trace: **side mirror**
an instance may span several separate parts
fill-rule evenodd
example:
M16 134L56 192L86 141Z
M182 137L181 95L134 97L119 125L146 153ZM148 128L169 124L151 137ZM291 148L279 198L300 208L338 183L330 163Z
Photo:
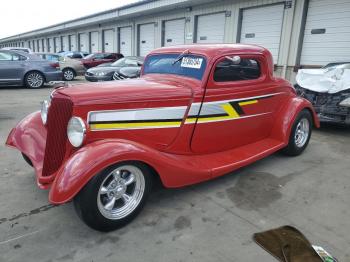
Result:
M227 56L225 58L229 60L235 65L237 65L241 63L241 57L239 56L235 56L231 57Z

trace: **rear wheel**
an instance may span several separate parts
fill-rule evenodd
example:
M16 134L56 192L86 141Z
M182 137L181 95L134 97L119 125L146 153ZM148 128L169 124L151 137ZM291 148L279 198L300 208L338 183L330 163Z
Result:
M308 144L311 137L312 129L312 118L311 113L307 110L303 110L298 116L295 121L292 128L290 136L288 146L282 151L286 154L291 156L295 156L299 155L304 151Z
M66 81L70 81L74 80L75 76L75 73L73 69L69 68L65 68L62 72L63 72L63 79Z
M45 80L43 74L37 71L33 71L28 73L27 73L24 79L25 85L29 88L33 89L40 88L44 85Z
M142 163L131 161L133 162L126 162L111 166L106 169L91 179L87 184L75 198L74 203L78 214L85 223L92 228L101 231L110 231L121 227L125 225L135 218L142 209L149 194L152 183L152 177L148 167Z

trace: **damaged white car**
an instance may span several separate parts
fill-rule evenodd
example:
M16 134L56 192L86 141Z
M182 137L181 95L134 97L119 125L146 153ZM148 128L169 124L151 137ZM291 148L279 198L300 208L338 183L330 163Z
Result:
M350 125L350 62L344 63L332 63L320 69L300 69L296 77L297 84L295 86L297 93L308 100L312 103L322 122L333 122Z

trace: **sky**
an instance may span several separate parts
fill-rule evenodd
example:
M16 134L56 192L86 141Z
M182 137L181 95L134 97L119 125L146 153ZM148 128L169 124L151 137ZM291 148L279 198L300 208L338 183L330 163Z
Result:
M2 1L1 5L0 24L0 38L2 38L37 29L80 17L129 4L140 1L141 0L61 0L57 1L47 0L17 0L13 3L12 1Z

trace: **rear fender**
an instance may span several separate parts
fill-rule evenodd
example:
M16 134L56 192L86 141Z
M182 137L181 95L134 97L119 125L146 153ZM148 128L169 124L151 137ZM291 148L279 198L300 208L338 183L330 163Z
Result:
M319 119L311 103L307 100L303 98L299 97L292 97L281 110L276 122L272 130L272 137L279 140L284 142L287 146L289 139L290 133L293 125L300 112L305 109L309 110L312 115L313 119L313 123L316 128L320 127Z
M102 140L94 142L83 147L71 156L62 166L58 171L55 180L52 185L49 196L50 202L54 204L62 204L73 199L75 196L85 185L91 178L109 166L118 163L125 161L140 161L152 167L160 177L162 182L165 187L178 187L209 179L211 173L206 169L194 170L191 158L177 155L168 154L140 144L131 141L115 139L109 140Z

